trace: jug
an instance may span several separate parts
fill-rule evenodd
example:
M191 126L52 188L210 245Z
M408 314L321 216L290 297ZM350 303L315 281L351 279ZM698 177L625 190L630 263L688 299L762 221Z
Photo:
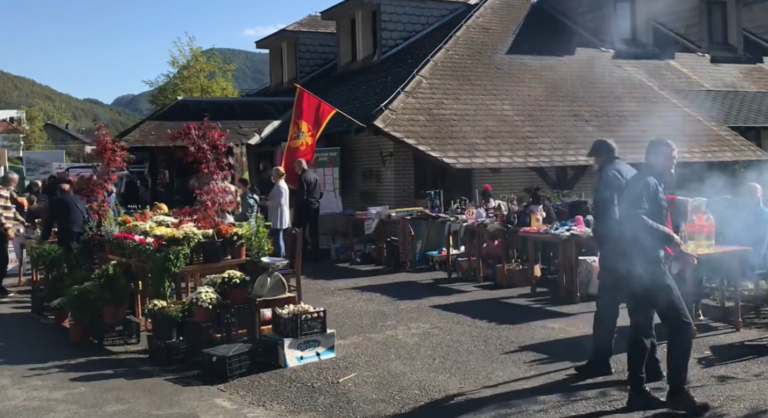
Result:
M707 252L712 250L715 245L715 222L713 217L707 210L707 199L701 198L695 198L690 201L687 220L681 232L681 239L684 244L684 250L694 254Z

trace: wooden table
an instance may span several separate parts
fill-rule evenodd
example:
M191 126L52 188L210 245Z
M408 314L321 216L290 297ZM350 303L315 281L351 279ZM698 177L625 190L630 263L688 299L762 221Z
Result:
M519 232L518 237L527 238L528 272L531 276L529 279L532 283L531 288L531 293L536 295L537 291L536 279L534 269L536 265L540 263L541 244L545 243L549 243L557 245L558 268L557 275L557 282L560 289L560 298L564 300L569 300L573 303L579 303L580 299L577 270L578 264L576 261L577 254L576 249L576 240L570 235L559 235L543 233L539 233ZM568 295L569 287L571 291L570 299Z
M184 296L188 296L191 294L192 282L194 280L195 288L199 286L203 277L210 275L223 273L228 270L235 269L241 265L246 263L248 259L236 259L234 260L227 260L217 263L199 263L183 267L180 272L174 276L174 293L176 300L183 300ZM147 282L149 278L149 268L146 262L112 255L104 256L107 260L129 265L133 271L135 280L134 289L139 290L135 293L136 319L142 319L142 306L149 301L143 288L143 283ZM182 292L182 279L184 279L186 292Z
M741 315L741 293L738 282L742 277L743 271L741 263L744 259L744 256L749 254L753 250L749 247L733 246L723 246L717 245L711 251L693 253L700 262L709 259L716 259L720 262L722 262L730 277L736 280L735 316L734 325L737 331L741 331L743 327L743 323ZM695 304L693 302L696 291L696 281L694 280L695 270L695 266L684 266L683 272L686 285L686 294L684 299L691 303L692 319L696 322ZM726 305L725 295L726 285L729 280L723 277L720 284L720 304L721 308L725 309Z

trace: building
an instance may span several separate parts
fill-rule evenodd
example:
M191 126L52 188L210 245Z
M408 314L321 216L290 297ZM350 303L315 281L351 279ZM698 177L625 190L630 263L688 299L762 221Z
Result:
M87 155L91 152L94 147L94 140L76 131L71 130L69 124L61 125L48 122L44 124L43 129L51 143L54 150L64 150L67 157L74 162L85 162L87 159Z
M9 151L8 156L18 156L18 149L19 145L23 139L24 129L19 125L17 125L7 120L0 119L0 148L4 148Z
M328 125L321 141L342 148L342 199L347 208L384 205L410 206L421 191L442 188L450 198L469 196L486 182L500 193L518 193L527 186L538 185L552 189L591 192L595 177L586 154L591 143L602 136L615 139L625 160L640 164L648 140L660 136L677 142L683 164L765 160L765 102L768 98L768 69L761 58L768 53L768 2L737 0L345 0L317 15L311 15L255 43L257 47L270 50L271 84L252 96L293 98L295 82L369 127L364 130L337 114ZM271 149L286 140L290 116L289 112L267 131L251 141L253 149ZM334 37L336 50L328 52Z
M168 141L168 134L179 130L188 124L201 123L207 116L211 122L216 123L221 131L227 132L227 141L234 145L234 156L236 172L241 175L256 168L249 168L247 164L255 164L255 160L251 161L245 158L245 146L248 141L258 137L269 125L282 116L292 107L292 100L284 98L181 98L154 112L116 136L127 146L135 158L133 164L146 165L152 192L152 201L156 201L157 184L160 178L165 178L176 189L182 189L194 172L175 151L174 145Z
M12 124L22 126L26 126L26 112L23 110L0 110L0 120L4 120L9 122Z

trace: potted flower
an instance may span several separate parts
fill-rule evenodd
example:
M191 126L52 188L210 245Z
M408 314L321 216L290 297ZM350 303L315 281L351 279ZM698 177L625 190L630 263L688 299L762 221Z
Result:
M215 312L213 308L220 302L220 296L216 293L215 289L209 286L201 286L189 296L188 303L192 308L195 321L199 323L209 323L214 321L215 317Z
M223 240L217 236L214 230L202 230L203 240L201 243L202 258L204 263L217 263L223 261Z
M222 293L226 292L229 300L233 305L242 305L247 303L248 293L248 287L249 281L247 276L242 272L235 270L228 270L220 276L219 288Z
M178 340L180 327L184 319L187 315L187 305L182 301L176 301L168 302L160 300L153 300L148 310L147 314L151 319L153 323L153 335L157 341L173 341Z
M238 259L245 259L246 255L246 248L245 231L241 228L235 228L230 234L228 238L230 246L230 255L233 260Z
M94 282L88 282L81 285L77 285L70 288L65 298L64 305L69 313L69 338L71 343L78 344L82 344L88 342L90 336L89 331L89 326L92 319L98 312L99 308L98 297L98 285Z
M129 279L122 268L115 262L103 266L94 273L94 280L97 284L102 302L102 319L105 324L112 326L116 326L120 324L125 317L127 309L129 297L132 287Z
M54 318L54 322L58 325L62 325L66 324L69 316L69 314L66 309L66 297L60 297L49 304L53 310Z

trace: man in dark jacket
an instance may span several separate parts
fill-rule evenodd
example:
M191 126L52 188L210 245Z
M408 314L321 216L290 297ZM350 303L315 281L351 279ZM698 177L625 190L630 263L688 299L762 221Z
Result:
M665 192L665 185L674 180L674 170L677 158L677 150L672 142L661 139L654 139L647 146L644 169L628 182L619 202L623 240L633 249L627 253L630 282L630 293L628 305L630 320L630 334L627 344L630 393L627 406L632 409L656 409L662 407L700 417L709 410L709 404L697 401L686 388L694 331L694 324L677 286L668 269L667 260L672 253L683 262L695 262L694 258L683 251L681 240L670 228L671 223L668 202ZM646 388L645 365L654 340L653 330L654 313L658 315L662 323L669 331L667 377L669 387L666 404Z
M308 169L307 162L303 159L298 159L295 164L299 177L295 210L295 219L294 226L305 231L309 228L309 235L312 245L312 252L311 257L317 260L319 248L319 218L321 193L320 182L317 176L312 170ZM303 249L307 248L307 240L303 239Z
M610 361L612 356L617 323L620 312L620 305L627 302L628 294L625 253L627 246L621 244L618 200L628 180L636 174L636 170L619 158L616 145L612 140L598 139L593 144L588 154L593 159L598 172L593 204L594 219L593 236L600 252L599 265L599 283L596 307L593 323L593 345L591 359L586 363L575 368L576 372L585 377L596 377L612 375L613 369ZM646 381L653 382L664 380L664 376L657 353L655 337L652 341L651 353L646 366Z
M79 197L73 194L72 185L71 180L64 180L58 187L58 197L54 198L49 205L47 214L41 236L41 241L46 241L50 238L54 224L57 226L57 244L64 250L66 254L72 254L76 245L80 242L86 226L90 219L90 215L86 205Z

